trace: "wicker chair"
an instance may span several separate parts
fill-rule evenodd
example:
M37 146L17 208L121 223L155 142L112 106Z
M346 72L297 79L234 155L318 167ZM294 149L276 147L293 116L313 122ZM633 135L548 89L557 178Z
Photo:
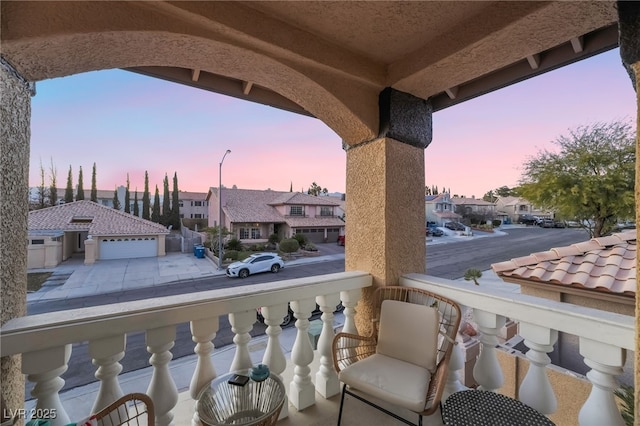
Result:
M98 412L93 416L97 421L99 426L119 426L123 425L134 426L155 426L155 415L153 402L148 395L140 393L132 393L123 396Z
M440 406L448 371L448 365L461 317L460 308L455 302L424 290L407 287L379 287L374 293L374 305L373 334L369 337L345 333L336 334L333 343L333 353L334 365L343 384L338 426L341 422L345 393L350 395L408 424L412 423L394 413L379 406L366 397L371 397L415 412L418 416L418 424L422 426L422 417L433 414Z

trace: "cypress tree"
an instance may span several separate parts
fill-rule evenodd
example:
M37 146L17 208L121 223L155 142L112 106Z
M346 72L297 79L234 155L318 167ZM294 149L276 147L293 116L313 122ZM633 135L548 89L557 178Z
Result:
M141 216L140 215L138 201L137 187L134 193L134 198L133 215L137 217Z
M129 213L131 213L130 202L130 182L129 175L127 172L127 177L126 184L124 202L124 212Z
M177 174L178 173L174 172L173 183L172 199L171 212L171 220L170 224L172 224L174 229L180 229L181 224L180 220L179 205L179 198L178 181Z
M82 168L80 165L79 172L78 185L76 197L76 200L84 200L84 199L83 178Z
M156 184L155 190L154 201L152 209L151 220L152 221L158 223L160 222L160 203L159 190L157 185Z
M57 188L57 182L56 171L52 160L51 158L50 175L50 182L49 195L50 205L52 206L56 205L58 201Z
M69 203L74 201L73 191L72 174L72 168L70 165L68 174L67 183L65 190L65 194L64 199L65 203Z
M40 209L47 207L48 189L45 185L45 173L41 160L40 162L40 172L41 180L40 184L37 189L38 202L37 203L37 208Z
M171 208L170 203L171 201L169 189L169 183L167 174L165 173L163 184L163 198L161 218L160 223L166 226L170 225L171 213Z
M113 208L117 210L120 210L121 207L120 204L118 197L117 188L114 189L113 204Z
M148 172L145 170L144 189L142 201L142 211L141 215L143 219L150 220L150 200L149 185Z
M96 164L94 161L93 166L92 173L91 194L91 201L98 203L97 202L97 192L96 171Z

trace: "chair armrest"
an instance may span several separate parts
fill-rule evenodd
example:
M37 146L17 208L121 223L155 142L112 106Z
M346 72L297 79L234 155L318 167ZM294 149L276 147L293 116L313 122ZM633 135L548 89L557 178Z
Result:
M332 347L334 366L337 372L358 361L366 358L376 353L377 339L374 337L368 337L346 333L338 333L334 338Z

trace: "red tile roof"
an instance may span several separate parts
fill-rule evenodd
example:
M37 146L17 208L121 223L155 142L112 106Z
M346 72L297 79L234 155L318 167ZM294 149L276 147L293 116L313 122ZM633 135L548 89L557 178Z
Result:
M620 294L631 297L635 297L636 289L636 260L637 256L636 241L636 230L631 230L605 237L596 238L569 246L556 248L544 252L534 253L530 255L491 265L493 270L504 279L508 278L529 281L542 284L558 285Z

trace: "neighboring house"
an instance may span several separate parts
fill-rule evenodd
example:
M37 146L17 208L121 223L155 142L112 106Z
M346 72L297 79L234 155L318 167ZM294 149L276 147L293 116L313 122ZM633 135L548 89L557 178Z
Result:
M452 201L449 193L444 193L442 194L425 196L425 204L426 222L434 222L439 226L443 226L445 223L453 221L458 221L462 218L459 214L455 213L455 206Z
M207 201L208 193L178 191L179 207L179 212L180 218L193 219L207 219L209 216L209 202Z
M517 223L521 215L532 215L541 218L553 218L554 216L553 212L540 210L527 200L521 197L509 196L507 197L498 197L495 204L496 206L496 210L507 215L512 223Z
M504 281L521 285L521 292L525 294L631 316L635 316L637 242L635 229L605 237L593 238L591 240L530 255L491 265L496 274ZM553 362L575 371L583 373L587 371L577 351L578 342L571 336L559 336L559 349Z
M76 253L84 253L85 263L92 263L96 260L165 256L165 238L169 231L163 226L88 200L83 200L29 212L28 223L28 268L53 267Z
M232 232L234 236L244 242L265 242L271 234L276 234L281 238L291 237L297 233L302 233L312 242L336 241L344 226L344 222L337 216L339 204L324 196L316 196L295 192L283 192L268 190L254 190L222 188L222 221L219 220L218 188L211 188L208 194L210 226L216 226L220 223Z
M327 198L334 202L338 204L334 211L335 216L339 217L344 221L346 218L346 194L332 193L327 196Z
M473 214L486 216L488 218L494 217L496 212L496 206L494 203L488 202L482 199L459 197L453 197L451 200L454 205L454 211L467 215Z

